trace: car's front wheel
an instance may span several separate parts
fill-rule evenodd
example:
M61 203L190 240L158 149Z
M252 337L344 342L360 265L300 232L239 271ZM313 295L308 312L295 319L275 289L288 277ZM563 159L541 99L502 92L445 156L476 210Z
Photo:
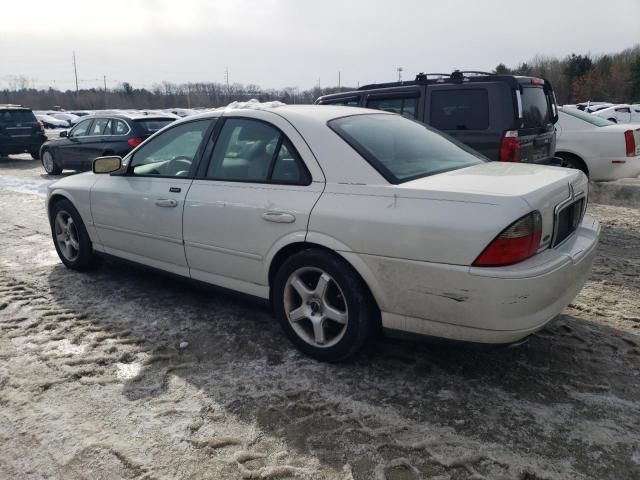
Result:
M49 175L58 175L62 172L62 168L58 166L50 150L45 150L42 155L42 159L41 159L43 167Z
M92 244L81 217L73 205L67 199L60 199L52 207L50 220L53 240L56 250L62 262L69 268L79 270L84 270L91 266L93 262L94 256Z
M275 310L282 327L292 341L303 353L320 360L332 362L346 361L354 357L372 336L378 317L377 308L365 284L352 267L336 255L321 250L309 249L295 254L285 261L277 273L274 284L273 298Z

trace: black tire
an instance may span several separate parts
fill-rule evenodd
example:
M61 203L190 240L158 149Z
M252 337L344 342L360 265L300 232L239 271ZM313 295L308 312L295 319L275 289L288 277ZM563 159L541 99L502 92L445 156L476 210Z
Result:
M45 171L50 175L61 175L62 169L56 162L52 152L48 149L44 149L42 157L41 162ZM49 155L51 160L51 164L48 161L47 155Z
M352 359L374 335L379 319L378 309L367 287L354 269L345 261L336 255L319 249L307 249L294 254L283 263L276 274L272 292L272 299L276 315L284 331L295 346L305 354L319 360L329 362L340 362ZM309 275L327 273L330 280L326 295L332 294L343 307L346 318L346 325L334 322L330 319L324 319L326 304L324 294L320 304L320 314L322 318L323 332L327 326L330 334L339 329L341 333L336 335L334 345L329 340L327 346L312 345L295 330L290 322L286 304L291 302L292 295L297 295L289 281L296 274L310 270ZM303 317L300 322L295 322L299 330L312 330L308 337L316 335L311 325L311 317L319 313L314 311L311 316ZM311 310L311 302L305 303L302 297L298 295L299 308L307 308ZM311 277L307 286L311 287L314 281Z
M36 148L29 151L29 152L33 160L39 160L40 158L40 156L39 149Z
M571 168L581 170L588 178L589 174L588 169L586 165L583 160L578 157L571 154L565 153L556 153L556 156L561 159L561 166L567 168Z
M57 252L62 262L69 268L76 270L86 270L92 266L95 258L95 255L93 251L92 244L81 217L75 207L67 199L62 199L55 202L51 208L50 223L53 242ZM71 235L75 234L75 238L78 248L73 248L77 253L77 255L70 255L63 250L57 237L62 232L58 232L56 223L59 215L62 219L71 218L73 228Z

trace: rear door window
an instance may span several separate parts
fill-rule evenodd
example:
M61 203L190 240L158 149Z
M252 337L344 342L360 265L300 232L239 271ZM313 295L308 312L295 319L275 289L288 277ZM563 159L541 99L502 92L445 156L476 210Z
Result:
M386 96L384 97L370 97L367 101L367 108L369 108L381 110L399 114L409 118L416 118L418 98L417 96L408 97L406 96L402 96L394 97Z
M430 125L440 130L485 130L489 128L489 105L487 89L478 88L476 89L460 89L436 90L431 93L431 102Z
M113 135L123 135L127 134L129 130L129 126L124 121L115 119L112 124L112 131Z
M524 128L529 128L542 127L547 125L551 122L550 107L547 95L542 87L522 87L522 100L523 120Z

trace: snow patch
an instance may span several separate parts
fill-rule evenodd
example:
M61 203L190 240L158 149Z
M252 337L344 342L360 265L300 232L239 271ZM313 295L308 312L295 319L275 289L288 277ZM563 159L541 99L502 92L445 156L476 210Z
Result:
M243 102L235 101L231 103L224 107L220 107L215 110L229 110L244 109L267 110L287 105L285 103L278 101L261 102L255 98L248 101Z

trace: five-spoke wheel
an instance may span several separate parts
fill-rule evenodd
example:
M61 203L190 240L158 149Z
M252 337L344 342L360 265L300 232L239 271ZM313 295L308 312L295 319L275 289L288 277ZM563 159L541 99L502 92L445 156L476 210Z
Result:
M75 261L78 257L80 248L77 229L70 214L64 210L59 210L55 218L54 227L56 240L61 252L66 259L71 262Z
M79 270L85 269L89 267L93 260L93 251L92 244L81 217L73 205L67 199L54 199L51 205L50 217L51 221L51 229L55 247L60 258L67 267Z
M355 270L345 261L335 254L325 250L309 248L296 253L283 262L276 274L272 292L272 298L277 315L283 328L294 344L302 351L308 355L321 360L336 362L350 359L362 348L375 331L378 320L377 308L366 286Z

